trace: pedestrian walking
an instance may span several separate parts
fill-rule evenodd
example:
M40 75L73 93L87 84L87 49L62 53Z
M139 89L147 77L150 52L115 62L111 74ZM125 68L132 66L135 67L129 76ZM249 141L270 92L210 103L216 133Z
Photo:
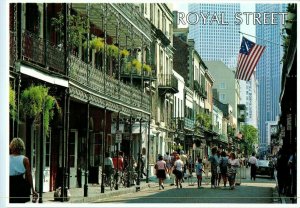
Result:
M9 146L10 150L10 154L9 161L10 159L9 174L10 175L9 182L9 203L24 203L30 201L30 194L32 191L33 199L37 199L38 195L33 186L33 182L32 177L29 160L26 156L22 155L22 153L25 149L25 145L21 138L14 138L11 142Z
M183 150L181 150L180 153L180 158L183 163L183 175L187 174L186 173L187 167L187 156ZM184 180L183 181L184 183Z
M198 188L201 188L202 178L202 173L204 172L203 167L202 160L203 159L199 158L197 163L196 164L195 168L196 172L197 180L198 184Z
M191 155L189 155L188 158L188 163L187 161L188 165L189 175L193 175L192 174L194 167L194 161Z
M109 153L107 152L105 153L104 164L104 172L106 177L106 181L108 181L113 173L114 171L114 166L112 158L111 158Z
M257 164L257 160L255 156L255 153L253 152L251 157L249 158L250 168L251 166L250 175L251 180L253 179L255 182L256 176Z
M235 181L237 170L237 169L240 165L239 161L236 157L234 153L231 153L228 161L228 178L231 191L233 189L235 189Z
M166 178L166 174L167 170L166 163L163 159L164 158L160 155L157 162L155 166L156 170L156 175L159 180L159 190L164 189L164 185L163 183Z
M221 153L218 149L217 154L218 161L217 168L217 177L216 179L217 183L218 188L220 183L222 177L221 177L220 162L221 157Z
M213 147L212 150L212 154L209 158L208 160L211 164L211 188L216 188L217 182L217 168L219 161L218 162L217 151L217 147Z
M206 185L210 184L209 183L209 176L208 175L210 170L209 163L207 160L207 156L206 155L203 159L203 164L205 172L205 175Z
M184 165L181 159L180 158L180 157L177 153L176 157L176 161L175 161L173 169L173 173L176 177L176 185L177 189L179 184L180 188L182 188L182 183L183 173L183 169Z
M226 187L227 179L227 173L228 159L226 155L226 153L227 152L223 151L221 153L221 158L219 163L221 175L222 178L224 183L224 187Z
M167 153L163 156L165 157L163 158L166 163L167 171L168 174L170 174L170 170L172 166L171 165L171 155L170 157L169 152L165 152Z

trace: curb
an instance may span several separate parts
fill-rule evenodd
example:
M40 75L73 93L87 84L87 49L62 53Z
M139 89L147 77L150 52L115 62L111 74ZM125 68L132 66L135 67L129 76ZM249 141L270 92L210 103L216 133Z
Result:
M104 199L125 194L132 193L136 192L136 186L131 186L133 187L119 189L119 190L108 191L104 193L94 194L93 194L90 196L86 197L82 197L74 199L71 198L71 200L65 203L86 203L91 202L104 200ZM148 183L147 185L147 183L145 184L140 185L140 190L143 190L155 187L155 184Z

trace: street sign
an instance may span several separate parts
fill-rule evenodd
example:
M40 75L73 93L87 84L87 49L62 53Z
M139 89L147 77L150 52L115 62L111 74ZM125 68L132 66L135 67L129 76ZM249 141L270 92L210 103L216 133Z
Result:
M118 131L117 129L115 139L115 143L121 143L122 139L122 133L119 129Z

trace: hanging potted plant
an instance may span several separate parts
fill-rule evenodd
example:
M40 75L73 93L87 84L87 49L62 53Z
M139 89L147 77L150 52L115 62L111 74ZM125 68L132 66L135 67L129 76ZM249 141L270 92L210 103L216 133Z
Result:
M118 58L119 52L119 48L117 46L113 45L108 45L107 50L108 57L109 56L114 58Z
M49 88L42 86L33 86L33 85L23 91L21 95L21 109L24 115L28 117L29 117L32 122L31 124L34 122L43 114L44 123L44 127L46 134L48 133L50 120L51 121L53 119L54 113L55 108L56 109L60 116L61 114L61 109L58 104L57 100L52 96L48 94Z
M141 68L142 66L141 61L140 63L137 59L133 59L131 63L132 63L133 71L133 73L139 74L140 76L141 72Z
M127 58L129 55L130 54L128 50L124 49L120 51L120 54L122 58Z
M150 76L151 74L152 69L151 68L149 65L145 64L143 66L144 73L146 76Z
M95 50L95 52L103 51L104 47L104 39L99 37L95 37L97 38L92 38L94 39L90 40L90 48ZM84 48L87 48L87 41L85 41L84 44Z

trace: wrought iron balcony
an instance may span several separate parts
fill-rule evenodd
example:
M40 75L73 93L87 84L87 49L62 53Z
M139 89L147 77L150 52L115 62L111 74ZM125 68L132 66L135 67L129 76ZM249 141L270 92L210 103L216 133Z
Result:
M116 102L121 103L127 106L133 107L149 112L150 110L150 100L149 96L145 93L141 92L141 90L128 85L113 78L108 75L106 75L101 71L85 63L75 56L71 55L70 58L70 79L94 91L98 94L105 98Z
M155 30L156 33L156 37L160 39L165 46L168 46L170 43L171 42L168 38L163 31L157 28Z
M194 125L195 123L193 119L185 118L184 119L184 125L185 129L188 129L193 130L194 129Z
M205 100L207 97L207 92L203 86L200 86L200 96L202 96Z
M198 81L196 80L194 80L194 90L198 93L200 93L200 85Z
M141 69L140 71L135 70L133 67L130 69L126 68L126 64L125 63L123 64L122 62L120 74L121 78L129 80L130 79L137 80L141 80L143 78L144 82L145 81L152 79L150 80L156 80L156 67L155 65L151 65L151 71L149 72Z
M64 61L65 57L63 49L56 46L55 46L48 41L46 41L35 34L32 33L28 31L25 31L22 35L22 57L24 61L27 61L33 64L36 64L45 68L45 70L53 71L61 74L65 75L65 70ZM46 48L45 46L46 43Z
M178 81L174 75L172 74L159 74L158 77L158 89L161 95L162 94L170 93L174 94L179 92L178 87Z
M9 64L10 64L9 66L13 68L15 68L15 63L17 59L17 48L16 44L17 44L16 36L16 32L12 31L10 31L10 46L9 50L10 55Z

